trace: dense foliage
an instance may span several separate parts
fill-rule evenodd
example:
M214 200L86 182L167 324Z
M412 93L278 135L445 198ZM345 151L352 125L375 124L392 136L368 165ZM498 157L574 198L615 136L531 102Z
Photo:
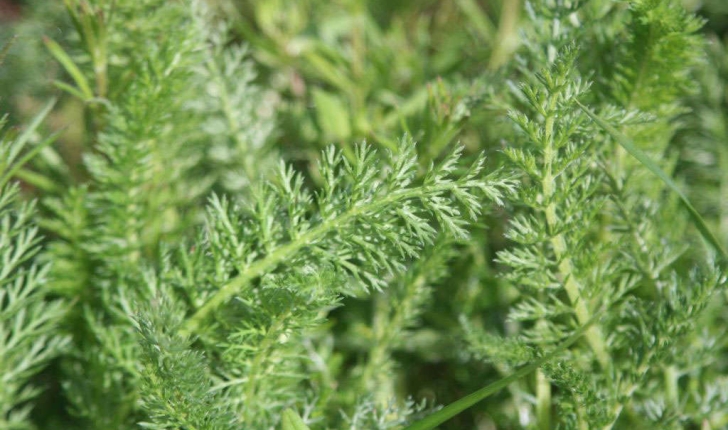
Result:
M728 359L726 274L728 238L728 60L722 38L728 27L728 11L721 1L639 0L463 0L422 2L290 0L29 0L0 3L0 126L0 429L425 429L552 429L718 429L728 427ZM439 409L495 381L502 381L479 392L476 406Z

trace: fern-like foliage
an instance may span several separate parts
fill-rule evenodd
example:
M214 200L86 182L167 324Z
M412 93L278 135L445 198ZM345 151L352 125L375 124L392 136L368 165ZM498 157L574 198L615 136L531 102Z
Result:
M411 139L403 138L400 152L381 155L365 144L356 146L354 161L349 161L339 152L332 148L323 152L319 172L325 183L320 191L312 195L304 186L303 177L282 164L276 176L253 193L254 201L248 206L238 206L215 196L210 202L207 227L195 242L194 249L180 252L178 268L167 272L178 274L169 280L182 291L193 312L182 326L182 333L198 334L210 356L220 357L209 365L219 380L212 390L223 392L242 422L255 428L264 428L276 422L284 408L295 403L309 359L300 346L323 321L327 313L337 305L342 295L386 287L389 278L404 272L407 263L422 256L434 243L439 234L454 238L465 238L468 218L474 219L481 210L484 197L500 203L505 193L512 191L513 181L500 173L482 174L484 160L481 156L465 171L459 172L460 151L455 151L438 165L432 165L419 181L416 151ZM414 316L413 311L400 310L407 313L397 317L398 327Z
M120 2L110 9L106 3L69 3L69 12L76 21L95 20L109 34L91 39L87 27L78 25L83 44L78 47L94 67L82 62L78 66L97 96L89 102L90 139L95 151L84 160L90 180L47 202L55 217L45 225L59 236L46 257L61 262L53 274L55 290L79 301L78 311L68 319L74 330L75 352L64 359L65 396L79 423L88 428L131 428L138 424L151 428L270 428L278 424L283 410L309 402L316 410L307 420L336 427L344 420L338 410L353 404L323 397L329 386L307 385L313 353L300 347L307 342L316 350L321 340L315 333L344 296L383 289L440 238L465 239L486 199L500 203L515 183L500 171L485 176L483 156L473 160L469 170L460 166L461 148L421 172L413 140L404 137L395 150L380 155L364 143L354 148L349 159L333 147L323 152L319 170L309 177L321 179L315 189L291 166L282 162L274 174L266 175L265 142L271 128L261 92L250 83L252 72L242 59L243 50L228 49L224 27L206 26L212 18L199 2L161 3ZM215 188L233 195L209 197L204 227L194 240L181 240L183 231L197 223L199 199ZM125 38L110 26L113 19L122 19L130 34ZM131 53L127 47L138 45L140 37L151 41L145 53ZM402 417L373 417L381 422L400 422L408 416L404 407ZM350 412L361 422L367 402ZM78 90L69 89L73 95L84 92L83 79L74 77ZM414 308L402 317L401 326L417 314ZM179 27L180 31L169 35L160 29Z
M16 46L3 49L2 101L10 113L0 143L0 428L136 429L396 429L525 428L529 429L724 428L728 423L725 323L725 264L697 239L713 228L728 231L726 201L725 52L679 0L569 0L413 2L327 2L323 0L66 0L42 12L43 0L27 0L21 14L0 35L18 34ZM60 99L30 117L52 90ZM56 129L70 127L41 139L40 125ZM675 190L685 188L701 215Z
M3 161L0 175L0 257L0 427L11 429L32 429L31 416L34 404L30 403L42 390L32 380L52 359L59 355L68 346L68 338L57 334L58 327L67 309L59 300L48 301L45 287L50 266L46 264L39 264L36 258L40 250L41 239L38 227L33 224L34 204L20 201L18 184L12 183L8 184L6 175L25 159L28 151L25 147L35 127L30 127L21 135L5 128L6 118L0 118L0 157ZM37 118L36 125L42 119L42 115Z
M215 24L210 11L200 6L200 26L213 26L208 31L208 48L202 51L201 65L195 68L195 79L200 81L197 90L208 96L189 100L192 111L203 120L200 126L201 133L196 133L195 144L205 148L203 162L197 169L202 169L209 180L215 180L214 187L227 192L237 193L248 190L257 178L275 167L275 157L271 155L270 138L274 133L275 119L278 106L278 95L272 91L265 91L253 83L257 76L247 50L244 46L228 46L226 39L229 30L222 24Z
M264 163L253 163L270 132L272 113L260 114L252 107L264 96L250 81L254 75L241 50L221 53L227 39L224 27L214 25L212 13L201 1L163 2L152 0L115 2L67 2L66 9L77 32L68 54L53 52L59 58L78 59L66 68L74 83L60 85L72 95L84 98L87 108L87 141L93 148L83 159L89 180L45 199L53 217L43 224L57 237L45 257L57 262L52 274L52 289L78 302L77 310L69 318L78 350L63 363L67 378L64 388L73 411L87 426L97 428L129 428L141 419L136 406L141 370L136 363L141 352L134 329L132 304L150 299L143 267L157 267L163 242L173 243L200 220L199 203L212 188L240 190L263 170Z
M512 363L525 354L524 343L541 347L557 341L605 311L602 322L586 331L586 344L575 348L559 362L545 367L537 374L533 420L546 429L554 420L565 428L611 428L619 423L625 407L644 413L641 398L653 398L648 388L670 381L672 388L663 386L662 391L673 394L657 420L653 413L643 418L658 426L698 423L705 417L692 415L694 408L680 398L675 386L682 373L678 369L680 342L693 342L697 327L696 318L716 296L725 281L720 269L709 264L690 269L705 254L688 252L677 237L688 225L676 199L665 197L663 184L594 125L573 102L603 103L602 114L629 133L653 155L662 156L670 142L675 125L670 119L682 111L679 97L688 91L690 69L698 62L695 32L700 23L672 2L635 1L624 14L624 32L607 36L616 40L632 40L614 51L630 57L631 61L619 61L608 90L598 85L591 90L578 71L609 67L563 43L565 36L577 34L587 37L576 24L595 11L603 11L608 2L586 6L534 2L534 30L523 58L524 62L547 59L553 63L536 75L523 68L526 83L520 87L510 118L517 127L517 146L506 148L505 153L524 176L525 185L518 198L527 210L516 216L507 235L515 246L499 252L497 261L511 269L503 276L521 289L523 297L513 306L509 319L522 325L520 336L504 348L494 348L492 335L478 334L468 337L472 350L481 356L484 350L497 363ZM543 15L554 16L560 24L544 31ZM551 384L560 388L558 395L552 394ZM681 82L667 89L667 82ZM551 405L558 405L554 419Z
M324 179L323 189L314 196L303 187L303 178L288 167L281 165L276 179L258 191L246 217L242 210L232 210L222 201L212 201L217 215L213 218L231 231L218 239L234 245L226 251L233 256L233 268L240 273L207 299L186 326L193 332L206 316L256 278L270 272L285 262L293 267L300 266L329 264L339 271L351 275L364 286L379 289L386 284L378 273L393 273L404 269L403 261L417 255L424 246L432 244L439 231L430 224L433 217L441 229L454 237L466 237L466 217L475 218L481 209L480 195L501 203L504 191L512 190L512 180L497 173L481 178L484 158L478 158L464 175L453 177L461 151L456 151L437 165L431 165L420 184L415 184L418 166L413 142L406 138L401 141L400 153L388 153L383 161L364 144L357 147L354 160L350 162L332 147L322 154L320 174ZM271 222L276 214L285 218L279 223ZM249 237L246 242L229 236ZM237 231L227 226L237 226Z
M2 382L0 392L0 425L4 428L32 428L28 419L32 408L27 402L35 397L40 391L30 383L32 377L63 350L69 339L53 334L65 312L65 308L59 301L45 302L43 288L50 267L31 262L39 250L38 229L29 223L33 209L32 205L18 203L18 188L14 185L0 189L0 246L2 250L2 269L0 273L0 347Z
M165 291L151 272L147 278L152 291L152 300L141 309L136 321L146 367L141 372L141 407L147 413L148 419L138 424L143 428L158 429L185 428L212 429L227 429L233 427L235 420L232 411L226 408L219 391L214 393L204 355L191 349L190 342L174 333L181 323L179 316L185 313L180 304L171 303L172 297L171 291ZM175 380L175 384L168 383Z

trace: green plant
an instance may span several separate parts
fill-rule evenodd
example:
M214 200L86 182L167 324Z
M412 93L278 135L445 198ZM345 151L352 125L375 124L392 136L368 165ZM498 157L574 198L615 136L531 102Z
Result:
M27 428L32 407L28 405L40 392L32 383L33 377L52 359L66 350L69 338L58 334L58 329L68 305L58 300L46 300L44 286L48 281L48 264L40 263L37 259L40 248L39 228L32 223L34 210L33 203L19 202L19 186L9 182L13 174L29 157L22 155L40 124L52 107L50 103L34 119L22 133L6 128L7 117L0 118L0 158L2 164L0 182L0 256L3 265L0 271L0 371L3 376L0 391L0 427L5 428ZM38 144L27 153L32 154L52 142L52 138Z
M31 1L22 20L0 33L15 44L4 45L1 84L5 116L0 151L0 428L305 429L560 428L723 428L728 424L725 327L726 304L725 117L723 47L678 0L519 0L397 3L381 1L65 0L60 18ZM703 12L720 24L720 7L707 5ZM39 38L39 28L65 29Z

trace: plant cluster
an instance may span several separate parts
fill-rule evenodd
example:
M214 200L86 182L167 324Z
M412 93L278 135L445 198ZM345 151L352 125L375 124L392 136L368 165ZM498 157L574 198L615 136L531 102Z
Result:
M425 2L281 0L69 0L51 4L38 0L22 5L20 19L0 29L0 106L7 114L0 121L0 429L451 429L470 428L589 429L652 428L718 429L728 426L727 294L728 184L726 53L718 32L728 19L719 1L696 11L688 0L528 0Z

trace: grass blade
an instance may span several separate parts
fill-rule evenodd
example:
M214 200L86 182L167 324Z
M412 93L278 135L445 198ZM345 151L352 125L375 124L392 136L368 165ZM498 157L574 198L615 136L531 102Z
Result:
M579 107L625 149L629 153L665 183L671 190L677 194L688 211L695 226L699 231L703 237L715 250L722 258L723 262L728 262L728 254L720 242L712 233L704 220L675 182L653 161L641 150L635 145L631 139L612 126L577 100L574 100Z
M410 425L402 430L431 430L451 418L476 404L484 399L506 387L515 381L529 374L564 351L577 341L598 318L599 313L586 324L573 333L573 334L557 347L537 360L523 367L514 373L462 398L421 420Z
M61 90L64 91L81 100L86 100L86 96L79 90L71 85L60 81L55 80L52 84Z
M54 142L61 132L56 132L34 147L24 155L18 161L14 161L14 157L7 161L12 164L7 166L7 170L0 172L0 188L2 188L23 166L44 148ZM48 114L55 104L55 100L51 100L33 119L29 125L18 137L15 141L14 145L19 153Z
M84 96L84 100L93 98L94 96L93 92L85 76L59 44L47 37L44 37L44 43L49 51L57 61L59 61L72 78Z

